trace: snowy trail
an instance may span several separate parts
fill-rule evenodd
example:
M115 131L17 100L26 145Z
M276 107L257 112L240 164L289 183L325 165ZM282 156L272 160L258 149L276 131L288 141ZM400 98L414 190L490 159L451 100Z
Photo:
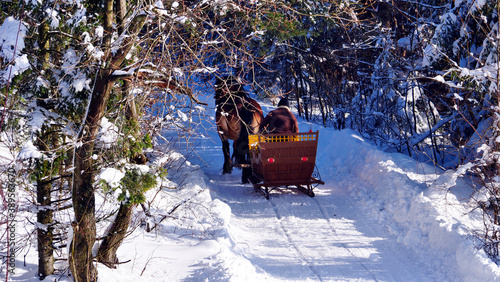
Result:
M441 281L454 280L432 267L432 262L425 262L413 250L398 242L396 237L388 232L367 209L361 206L351 194L357 185L365 185L364 189L371 189L364 182L351 179L352 175L344 175L327 159L328 155L318 155L318 162L329 167L319 167L326 183L315 190L316 196L312 198L296 190L278 189L271 193L271 199L267 200L253 190L252 186L239 184L241 173L236 169L232 175L221 175L222 157L221 147L215 130L211 130L198 144L197 151L202 157L201 166L210 180L209 186L214 199L218 199L230 206L232 212L229 231L234 244L234 251L251 262L253 266L269 280L280 281L337 281L341 280L382 281ZM309 125L301 124L303 129Z
M267 200L253 191L251 186L238 184L240 178L236 175L229 176L208 175L212 178L211 188L216 192L212 195L228 204L232 210L232 214L230 231L237 245L237 251L251 261L253 265L276 280L304 280L323 281L354 280L377 281L437 281L439 276L420 262L413 252L400 244L372 219L366 216L362 210L352 205L355 203L351 196L332 184L316 189L316 198L311 198L301 193L289 190L280 191L280 194L272 193L271 199Z

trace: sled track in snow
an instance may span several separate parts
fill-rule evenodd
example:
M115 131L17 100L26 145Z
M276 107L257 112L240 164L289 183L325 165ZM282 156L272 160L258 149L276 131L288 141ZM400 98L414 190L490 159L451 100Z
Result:
M295 250L300 257L300 259L304 261L313 274L317 277L319 281L323 281L322 277L321 276L312 263L305 257L304 253L300 250L299 246L295 243L294 242L288 230L284 225L282 222L282 217L277 206L276 205L272 200L272 199L267 200L270 202L276 215L276 217L282 230L285 235L288 242Z
M330 220L330 216L327 210L321 204L317 199L318 198L312 198L318 207L323 217L327 222L330 229L335 235L338 238L338 234L331 221ZM362 262L360 260L356 260L373 278L375 281L379 281L376 277L374 273ZM349 247L345 244L346 243L341 242L342 247L346 249L353 257L356 257Z

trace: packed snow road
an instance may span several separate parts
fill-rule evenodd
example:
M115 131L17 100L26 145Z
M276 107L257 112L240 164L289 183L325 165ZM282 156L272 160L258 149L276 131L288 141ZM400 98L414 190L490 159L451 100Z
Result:
M236 251L251 261L256 268L268 274L270 278L281 280L312 280L316 281L361 280L390 281L444 281L445 277L420 261L412 251L396 241L374 218L366 214L362 207L357 206L356 202L343 187L346 183L329 180L325 186L321 186L315 190L316 195L313 199L295 190L282 190L274 191L269 200L254 192L251 186L239 184L239 175L219 176L217 172L206 172L212 180L210 185L214 192L213 197L225 202L231 207L232 213L230 224L230 231L236 246Z
M329 154L324 154L324 150L331 150L331 144L327 144L328 136L320 131L317 165L326 184L318 186L315 190L316 196L312 198L294 189L280 189L272 191L270 200L255 192L250 184L240 184L241 171L236 170L230 175L221 175L222 159L222 152L215 129L207 131L210 136L199 139L196 150L201 158L200 165L210 180L209 185L212 197L229 205L232 211L229 228L229 232L235 253L247 259L266 280L283 281L337 281L341 280L376 281L450 281L457 280L452 271L448 270L429 254L422 252L417 253L403 244L378 221L378 216L373 211L361 205L354 195L358 189L370 189L369 184L344 173L346 164L329 159ZM302 123L301 128L309 130L310 125Z

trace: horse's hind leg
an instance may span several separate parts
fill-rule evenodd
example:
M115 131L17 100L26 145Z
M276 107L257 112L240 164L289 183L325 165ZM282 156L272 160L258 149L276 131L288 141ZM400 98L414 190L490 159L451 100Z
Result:
M222 143L222 148L224 157L223 174L231 173L232 171L232 165L230 155L230 150L229 141L225 140L223 140Z
M248 140L246 137L245 139L241 139L234 143L238 145L234 148L235 154L235 158L239 164L240 164L244 165L242 169L242 183L245 184L250 182L249 179L252 175L252 168L249 166L251 162L250 159L250 155L248 145Z
M242 182L243 184L250 183L250 178L252 175L252 168L248 167L244 167L242 170Z

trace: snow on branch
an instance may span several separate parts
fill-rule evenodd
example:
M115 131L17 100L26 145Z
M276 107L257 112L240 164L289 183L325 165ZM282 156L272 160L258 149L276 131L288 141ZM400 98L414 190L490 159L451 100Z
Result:
M450 116L446 118L439 121L436 125L426 132L421 134L415 135L410 138L410 146L414 146L418 144L427 138L441 127L447 123L453 120L457 115L456 111L455 113L454 113Z

